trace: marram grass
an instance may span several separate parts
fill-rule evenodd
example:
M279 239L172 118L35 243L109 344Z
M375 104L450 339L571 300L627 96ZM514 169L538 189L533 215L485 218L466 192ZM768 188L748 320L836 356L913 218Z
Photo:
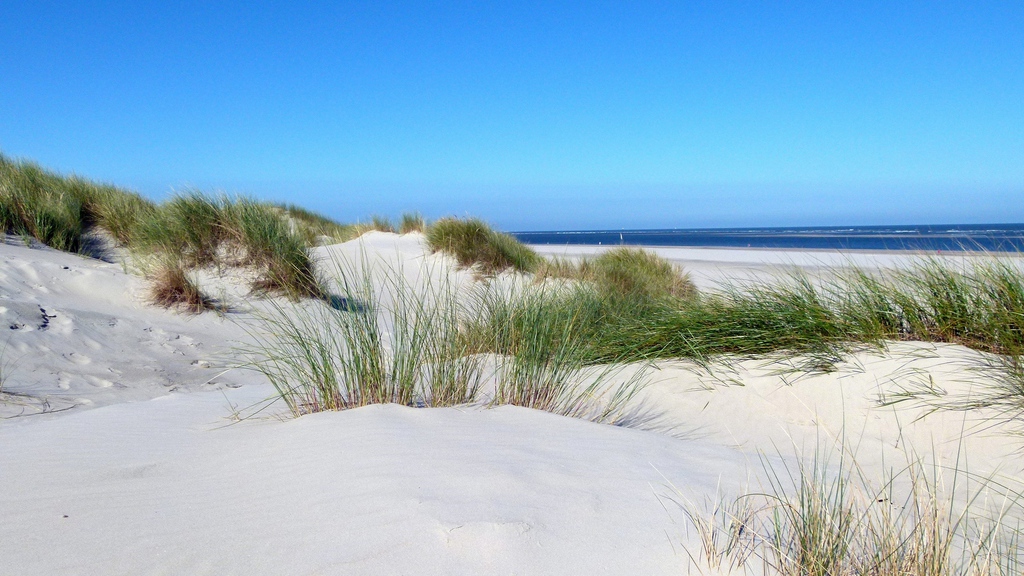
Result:
M718 358L787 354L809 359L802 369L826 370L859 346L883 347L891 339L957 343L995 355L991 367L998 374L988 400L1004 406L1008 414L1024 410L1024 362L1024 276L1019 259L978 259L972 264L954 265L928 258L911 268L881 274L852 269L811 277L796 275L759 283L724 286L721 290L698 294L684 274L656 256L640 249L618 248L586 261L545 260L510 236L496 232L480 220L444 218L424 228L429 248L452 255L458 263L489 275L504 270L536 273L537 278L565 278L594 288L556 297L549 294L545 322L584 365L665 358L688 358L707 364ZM87 232L102 229L133 253L158 263L172 260L185 271L204 266L250 266L257 271L254 291L298 298L326 298L309 246L316 243L346 239L371 229L393 230L395 226L381 217L367 224L346 226L297 207L272 205L243 198L215 197L191 190L158 205L126 190L48 171L33 163L12 160L0 154L0 222L5 232L36 239L60 250L85 250ZM499 330L495 317L470 317L459 328L468 334ZM502 353L500 337L473 341L479 352ZM406 231L424 226L419 216L406 214L400 228ZM552 356L559 349L549 343Z
M622 422L627 401L643 384L639 375L624 382L617 380L618 364L597 371L587 370L576 339L562 339L564 326L558 323L528 322L526 331L519 320L526 315L542 321L546 303L544 296L489 291L488 286L478 285L485 292L467 306L448 280L430 281L414 290L400 271L388 270L377 274L364 264L362 268L337 266L342 292L331 297L334 306L311 301L296 309L273 301L257 323L249 327L255 345L247 350L248 365L267 376L293 414L350 408L377 403L396 403L412 406L449 406L463 404L516 405L604 422ZM507 323L499 332L504 351L493 356L480 353L491 344L491 335L475 332L469 319L501 312L488 326ZM565 344L553 348L560 338Z
M369 404L392 403L414 406L444 406L467 403L474 399L482 373L479 361L468 355L459 338L458 307L453 286L444 283L429 291L414 291L399 279L401 274L379 277L368 271L362 277L349 267L338 263L336 270L342 291L330 297L330 303L310 301L297 308L274 301L249 330L256 345L245 351L251 366L266 375L293 414L352 408Z
M698 569L737 574L762 574L770 576L1004 576L1020 574L1024 567L1020 522L1024 517L1020 490L1006 484L996 477L976 477L968 472L960 456L948 467L908 454L906 463L878 478L869 478L842 446L839 455L822 450L793 464L770 464L766 457L763 461L768 483L764 491L747 493L733 500L719 496L700 507L688 502L679 492L671 498L679 504L690 526L696 531L699 548L688 552L690 564Z
M168 257L152 265L148 273L150 280L149 292L151 300L154 304L168 308L174 308L191 313L200 313L204 311L217 309L216 304L198 288L189 275L185 267L176 259Z
M537 267L535 275L537 279L556 278L568 279L591 283L602 291L625 296L636 296L646 298L661 298L665 297L686 298L694 296L696 292L694 285L684 271L651 251L633 247L618 247L601 253L595 257L573 261L561 258L547 259Z
M152 277L167 279L174 268L188 269L205 266L228 266L243 265L257 268L260 276L253 289L286 295L294 298L322 296L318 278L308 251L311 236L343 235L342 227L318 215L292 207L280 207L243 198L214 197L197 191L188 191L158 205L126 190L48 171L33 163L14 161L0 154L0 224L5 232L33 238L56 249L75 252L85 249L85 234L94 229L101 229L136 255L152 261L164 271ZM173 260L174 266L168 267L165 263Z
M91 226L106 230L121 244L130 244L135 226L153 207L152 203L133 193L108 185L98 184L76 176L64 176L47 170L31 162L14 161L0 154L0 225L5 232L33 238L56 249L77 252L84 247L83 236Z
M379 215L373 215L368 225L368 229L374 231L389 233L395 233L396 231L395 227L389 218Z
M208 266L245 266L257 269L258 277L252 287L257 291L281 294L294 299L323 296L315 266L303 235L291 225L278 207L244 198L214 197L195 191L191 191L176 196L154 210L140 225L135 246L139 252L156 255L173 254L188 268Z
M522 272L532 272L542 260L534 251L511 236L494 230L480 219L443 218L430 224L426 229L427 243L431 251L445 253L453 257L461 267L474 267L484 274L492 274L511 269Z
M598 366L593 363L585 333L593 324L594 302L580 294L588 288L564 290L532 286L514 287L486 286L478 292L473 306L476 321L468 324L462 335L472 350L495 352L501 357L492 404L511 404L610 423L623 422L626 417L625 408L629 401L645 384L643 371L636 371L634 378L622 379L625 363L616 358L609 359Z
M275 207L282 212L288 222L293 225L297 234L303 238L308 246L345 242L356 238L360 233L356 226L337 222L319 213L291 204L275 205Z
M401 217L398 230L400 234L407 234L417 232L423 232L426 228L426 222L422 215L418 213L413 212L403 214Z
M955 343L999 355L1019 356L1024 349L1024 275L1017 261L992 259L957 269L930 259L911 268L878 275L855 269L843 269L813 277L800 273L747 284L728 284L715 291L678 298L651 299L636 293L609 291L578 291L575 297L590 300L589 324L574 331L593 341L594 360L623 352L635 359L688 358L704 361L725 355L756 356L780 352L818 356L824 366L861 346L882 346L890 340L915 340Z

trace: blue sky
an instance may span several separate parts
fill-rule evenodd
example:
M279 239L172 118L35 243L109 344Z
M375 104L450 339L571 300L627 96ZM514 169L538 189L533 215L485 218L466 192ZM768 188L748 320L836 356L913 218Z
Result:
M0 19L0 150L50 167L128 186L157 199L188 185L290 201L348 220L418 209L431 218L447 214L483 216L505 230L918 223L1024 222L1024 6L1020 2L780 3L699 2L473 3L444 2L300 3L59 3L6 1Z

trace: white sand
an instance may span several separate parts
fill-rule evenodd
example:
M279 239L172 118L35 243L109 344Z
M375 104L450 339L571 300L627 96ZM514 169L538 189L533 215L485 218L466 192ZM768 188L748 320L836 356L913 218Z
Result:
M948 462L966 454L972 473L1021 479L1024 462L1013 454L1021 445L1006 426L986 426L988 413L929 412L913 406L878 408L878 397L926 382L951 394L968 395L984 382L966 368L981 356L958 346L901 343L884 355L861 353L829 375L786 377L764 361L743 361L710 377L684 361L660 363L638 405L652 419L638 429L606 426L515 407L427 409L384 406L290 418L275 408L237 424L234 412L273 395L270 386L253 372L223 371L246 332L237 324L251 317L237 280L206 275L203 282L236 307L229 315L186 316L146 305L143 282L120 267L51 250L0 244L0 308L6 345L0 439L0 574L686 574L696 539L672 499L703 500L719 491L733 495L764 480L763 457L789 459L842 435L869 476L901 464L909 451ZM682 263L704 287L727 276L768 274L773 265L826 266L849 262L850 255L762 251L669 249L661 253ZM446 258L424 254L421 237L371 234L359 241L320 250L324 259L364 257L420 283L452 272ZM900 265L899 257L870 255L877 266ZM473 282L470 272L456 272L459 286Z

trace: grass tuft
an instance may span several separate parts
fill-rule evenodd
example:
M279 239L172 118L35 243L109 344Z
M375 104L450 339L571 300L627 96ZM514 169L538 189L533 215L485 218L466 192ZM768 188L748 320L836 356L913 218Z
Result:
M718 495L713 498L706 498L702 507L686 500L676 488L677 495L681 500L674 500L680 507L687 522L695 529L700 545L700 550L696 553L687 550L691 563L699 567L705 567L718 573L729 574L740 573L751 559L755 548L755 543L752 533L757 510L753 507L753 499L741 497L728 502Z
M395 233L396 229L390 220L386 217L378 215L373 215L368 226L368 230L389 233Z
M455 258L461 267L474 267L486 274L497 273L511 268L523 272L533 271L542 259L530 248L509 235L495 231L480 219L443 218L432 223L426 230L426 239L431 251L445 253Z
M157 208L152 202L134 194L125 193L118 189L110 187L100 187L89 206L96 219L97 225L109 232L121 246L133 246L141 223L151 217Z
M935 261L926 261L914 268L877 275L853 268L811 277L798 273L754 283L724 285L717 290L681 298L651 299L641 291L597 290L598 294L581 294L576 297L591 299L595 311L586 325L575 332L591 340L592 363L622 357L637 361L661 358L688 358L708 365L713 359L725 356L752 357L773 354L799 355L808 361L797 369L825 372L850 353L864 347L882 347L888 340L917 340L955 343L999 355L1008 375L1012 376L1024 350L1024 276L1017 261L986 261L957 271ZM596 266L591 260L583 274L573 270L584 266L555 261L547 269L548 276L596 278ZM1024 390L1024 379L1011 379L1005 385ZM1019 395L1019 407L1024 411L1024 395Z
M298 309L272 302L270 308L249 331L257 345L246 351L252 367L266 375L294 415L327 410L338 410L379 403L396 403L412 406L449 406L474 401L482 374L479 361L471 356L458 335L460 311L453 286L445 282L417 292L402 281L400 272L378 279L384 293L376 291L372 274L368 274L356 285L345 280L357 276L351 268L339 265L335 268L342 281L343 293L332 298L333 304L311 302Z
M175 196L163 204L141 223L137 239L137 247L153 253L174 254L179 256L183 265L189 267L211 265L217 262L222 244L227 239L229 232L223 200L211 197L196 190L192 190Z
M419 232L422 233L426 229L426 224L422 215L418 213L406 213L402 215L400 222L399 229L399 234L407 234L415 232Z
M636 296L646 298L690 298L696 294L696 289L689 277L678 267L650 251L629 247L619 247L602 253L595 258L576 261L561 258L545 259L537 268L535 276L539 281L548 278L561 278L589 282L597 286L600 290L624 296Z
M550 258L543 258L534 271L535 280L540 281L548 279L562 279L582 281L594 281L593 259L586 258L577 260L555 256Z
M308 249L304 240L272 206L240 197L233 202L224 204L225 219L229 237L244 254L244 262L261 270L261 274L253 287L259 291L285 294L293 299L308 298L320 298L324 294Z
M180 262L168 259L157 265L151 274L150 297L154 304L167 308L173 308L192 313L200 313L204 311L217 309L215 303L200 290L188 275L185 269Z
M305 241L308 246L345 242L355 238L358 234L355 226L339 223L323 215L292 204L275 205L296 227L296 231Z
M65 176L46 170L31 162L15 161L0 154L0 226L6 232L34 238L47 245L60 250L78 252L83 248L83 236L92 226L105 229L122 244L127 245L132 241L132 234L139 220L153 208L153 204L134 193L112 186L97 184L75 176Z
M626 404L645 385L643 370L636 372L634 377L612 384L621 375L624 365L618 358L609 359L604 365L588 369L593 359L587 334L592 329L600 313L599 300L589 297L586 287L565 291L528 286L520 289L498 288L484 290L473 308L477 313L477 322L469 325L464 333L471 349L498 353L503 359L497 374L497 386L491 401L492 405L510 404L608 423L619 423L626 417Z
M0 155L0 222L6 232L34 238L57 249L76 252L81 244L83 212L82 200L74 194L64 180L32 163L15 162Z
M870 480L849 456L843 456L835 467L829 454L818 453L794 467L771 465L764 459L770 489L764 493L745 494L731 505L714 502L710 511L702 511L691 505L681 505L690 524L696 529L701 545L700 555L690 555L697 567L726 568L732 573L760 573L777 576L1006 576L1019 573L1024 564L1024 550L1020 546L1021 495L992 478L976 478L960 468L960 460L950 468L925 463L919 458L908 458L908 465L880 479Z
M624 295L637 295L650 298L666 295L678 298L691 297L697 292L691 280L677 267L653 253L639 248L620 247L603 253L595 259L593 265L595 281L600 288Z
M343 292L332 299L334 306L311 303L297 310L276 304L250 330L256 346L246 352L250 365L268 377L294 415L325 410L337 410L378 403L397 403L413 406L446 406L474 402L496 405L512 404L613 424L624 420L625 405L642 384L642 372L622 383L614 380L622 365L614 364L594 370L585 369L585 355L578 350L579 340L565 337L575 324L560 321L578 314L573 299L553 299L534 290L508 293L479 286L484 291L467 305L460 302L456 288L448 279L414 290L397 270L379 276L368 272L338 267ZM498 349L495 389L484 392L479 385L484 374L481 350ZM481 315L489 316L486 326L495 330L485 333L469 320ZM362 282L355 286L346 279L362 277Z
M158 206L136 194L111 186L97 184L75 176L64 176L45 170L33 163L13 161L0 154L0 222L5 232L33 238L57 249L75 252L83 249L83 235L93 227L106 230L117 242L152 261L161 272L155 275L159 285L152 287L161 301L192 298L185 289L185 270L204 266L253 266L260 272L253 288L258 291L282 294L293 298L322 297L323 293L308 248L311 239L351 234L350 230L319 215L293 207L280 207L243 198L213 197L194 190L183 193Z
M249 266L259 271L253 290L281 294L295 299L322 296L323 292L305 240L276 206L244 198L212 197L196 191L191 191L173 198L155 210L139 229L138 248L154 255L175 255L185 268L208 266Z

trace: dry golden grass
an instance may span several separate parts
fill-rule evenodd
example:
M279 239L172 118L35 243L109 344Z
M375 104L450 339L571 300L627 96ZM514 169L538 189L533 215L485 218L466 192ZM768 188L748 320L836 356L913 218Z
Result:
M163 307L176 309L191 313L199 313L217 308L214 302L201 291L187 274L182 265L178 262L169 261L158 264L151 275L150 298L153 303Z

